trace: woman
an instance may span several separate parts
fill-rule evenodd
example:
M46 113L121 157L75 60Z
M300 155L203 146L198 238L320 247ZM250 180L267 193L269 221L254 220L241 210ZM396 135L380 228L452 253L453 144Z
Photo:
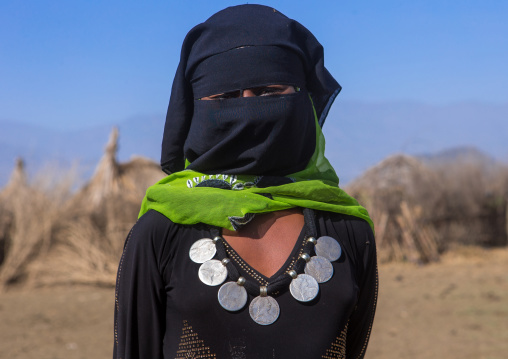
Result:
M321 129L330 106L341 88L324 67L322 47L306 28L271 8L258 5L243 5L225 9L191 30L184 41L180 61L173 84L163 139L161 166L170 175L150 188L143 202L140 217L128 236L118 271L116 297L114 358L360 358L364 356L374 316L377 293L377 275L374 237L367 212L338 187L338 178L324 155L324 140Z

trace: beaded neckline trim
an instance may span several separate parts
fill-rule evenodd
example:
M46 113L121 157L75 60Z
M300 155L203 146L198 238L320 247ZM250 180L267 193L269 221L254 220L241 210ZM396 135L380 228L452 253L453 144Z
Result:
M314 221L314 212L309 209L304 209L305 227L306 235L302 253L293 265L292 269L280 275L266 285L260 285L246 279L240 275L237 268L228 257L225 240L221 236L218 228L210 228L213 239L203 238L196 241L191 247L189 254L191 260L196 263L201 264L198 273L199 279L205 284L211 286L221 286L218 292L218 301L223 308L229 311L238 311L245 307L248 300L249 294L256 297L249 303L249 314L254 321L261 325L268 325L273 323L279 318L280 308L276 300L271 295L289 286L290 293L297 300L303 302L311 302L319 293L319 284L328 281L333 275L333 267L331 262L340 258L342 251L340 244L333 237L323 236L316 239L317 233ZM224 283L228 277L232 280ZM310 256L313 250L316 255Z

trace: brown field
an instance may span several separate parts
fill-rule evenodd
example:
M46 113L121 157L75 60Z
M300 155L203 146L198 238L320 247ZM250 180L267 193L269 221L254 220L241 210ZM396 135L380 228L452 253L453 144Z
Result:
M441 166L431 166L406 155L394 155L370 169L348 187L348 191L367 207L374 220L380 268L379 306L366 358L430 358L493 359L508 358L508 168L505 163L493 166L465 159L454 161ZM136 219L140 203L147 187L164 176L158 164L144 158L134 158L123 164L116 160L118 132L114 130L93 176L84 186L74 190L76 182L72 171L54 177L59 171L52 170L30 181L24 171L23 162L19 159L7 186L0 191L0 359L111 358L113 338L114 280L118 261L126 235Z
M370 343L366 357L383 359L394 358L452 358L499 359L508 357L508 248L489 250L474 247L460 248L443 255L440 262L423 266L401 263L381 264L380 269L380 290L377 314ZM30 290L11 288L0 296L0 358L20 359L109 358L112 354L114 289L110 287L84 286L55 286Z

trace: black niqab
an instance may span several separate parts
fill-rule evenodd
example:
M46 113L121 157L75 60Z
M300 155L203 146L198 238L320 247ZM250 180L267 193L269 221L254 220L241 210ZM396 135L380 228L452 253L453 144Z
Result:
M187 34L182 47L180 62L174 79L166 121L162 146L161 165L165 172L170 173L183 170L185 158L192 163L187 168L206 173L218 173L268 175L287 175L304 169L313 153L315 145L315 126L312 105L315 109L319 124L323 125L331 104L341 88L324 66L323 48L311 33L303 26L272 8L260 5L241 5L222 10L194 28ZM271 98L246 98L206 101L198 99L205 96L269 84L286 84L302 88L297 94L275 96Z

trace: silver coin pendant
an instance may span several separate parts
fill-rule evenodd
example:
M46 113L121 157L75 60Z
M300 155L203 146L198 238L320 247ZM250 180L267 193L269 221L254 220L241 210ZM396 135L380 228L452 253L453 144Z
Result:
M219 285L223 283L227 277L228 273L227 272L227 268L219 260L213 259L207 261L200 266L198 273L199 279L205 284L211 286L215 286Z
M192 261L199 264L203 263L211 259L215 256L216 252L216 248L215 244L212 239L206 238L202 238L193 243L189 251L189 256Z
M337 260L340 258L342 251L340 244L334 238L327 236L323 236L318 238L315 247L315 251L317 256L325 257L327 259L332 262Z
M263 296L265 297L258 296L252 300L249 306L249 313L252 319L257 323L261 325L269 325L276 321L279 316L280 310L279 306L277 302L273 297L269 296Z
M221 306L225 309L229 311L237 311L243 308L247 302L248 295L246 290L243 286L239 285L235 282L227 282L221 286L218 292L218 300Z
M316 280L311 276L307 274L299 274L296 278L291 281L290 286L290 291L293 297L297 300L303 302L308 302L314 299L317 295L319 291L319 285Z
M330 261L324 257L318 256L311 257L309 262L307 262L304 269L305 273L313 277L319 283L323 283L327 281L332 278L333 274L333 267Z

